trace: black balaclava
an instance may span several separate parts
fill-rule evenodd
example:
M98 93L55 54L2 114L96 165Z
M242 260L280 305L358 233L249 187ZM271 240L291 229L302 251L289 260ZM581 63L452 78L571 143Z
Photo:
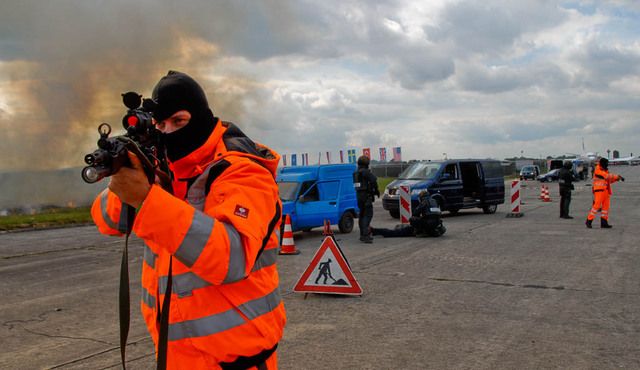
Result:
M167 149L167 155L170 161L174 162L188 155L204 144L209 137L215 126L216 121L210 108L207 99L203 90L197 82L189 76L181 72L169 71L167 75L161 78L155 87L152 94L153 106L152 113L156 121L161 121L170 117L175 113L181 110L187 110L191 115L190 123L174 132L167 134L161 134Z
M608 170L608 166L609 162L608 159L604 158L601 158L599 162L600 167L604 170Z

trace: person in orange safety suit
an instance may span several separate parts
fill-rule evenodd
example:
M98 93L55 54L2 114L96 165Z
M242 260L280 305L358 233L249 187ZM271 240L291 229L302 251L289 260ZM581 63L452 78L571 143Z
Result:
M251 140L234 123L224 122L213 115L203 90L197 82L184 73L171 71L154 88L150 105L156 128L162 133L172 174L173 194L157 184L150 185L138 157L129 152L131 167L124 167L112 176L108 187L94 200L92 216L101 233L112 235L124 235L120 216L123 202L138 209L132 231L145 242L142 269L142 296L140 305L145 322L157 349L161 313L170 275L172 280L169 310L167 369L277 369L276 347L283 334L286 319L275 261L279 245L279 227L281 220L281 205L275 175L280 156L272 150Z
M587 217L586 224L587 228L592 228L592 223L598 211L601 210L601 228L611 228L612 226L608 222L610 202L610 197L612 193L611 184L616 182L625 180L623 176L609 173L608 168L609 161L605 158L601 158L593 173L593 181L592 190L594 197L592 207Z

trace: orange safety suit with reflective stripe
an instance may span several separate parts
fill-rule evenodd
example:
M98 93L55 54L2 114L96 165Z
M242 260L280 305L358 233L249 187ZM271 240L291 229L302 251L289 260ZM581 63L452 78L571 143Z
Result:
M593 220L600 209L601 211L601 219L608 220L610 203L610 196L612 193L611 184L620 180L620 176L615 174L610 174L606 169L601 168L599 164L594 168L592 190L594 197L593 204L587 218L589 220Z
M275 175L280 156L268 148L253 142L231 123L218 121L214 130L205 144L187 156L169 165L175 177L173 195L154 184L136 215L133 232L145 242L142 270L142 290L141 309L145 322L157 348L160 322L159 315L167 286L169 262L172 255L172 290L169 319L167 364L169 369L217 369L221 364L237 361L241 356L250 358L274 348L282 337L286 319L280 292L275 260L279 245L279 230L281 206ZM91 213L100 232L110 235L122 235L127 230L120 223L123 206L115 194L105 190L95 199ZM266 362L270 370L276 366L275 351Z

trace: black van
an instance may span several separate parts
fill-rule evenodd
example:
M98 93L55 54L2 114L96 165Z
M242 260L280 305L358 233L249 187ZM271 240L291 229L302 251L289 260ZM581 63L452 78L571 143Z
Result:
M498 205L504 203L505 190L503 169L500 161L488 159L458 159L456 160L434 161L422 161L416 162L400 174L398 178L387 185L383 197L383 208L388 211L392 217L399 218L399 200L398 187L402 185L410 186L413 209L418 205L418 194L426 188L443 210L455 213L461 209L480 208L487 214L495 213Z

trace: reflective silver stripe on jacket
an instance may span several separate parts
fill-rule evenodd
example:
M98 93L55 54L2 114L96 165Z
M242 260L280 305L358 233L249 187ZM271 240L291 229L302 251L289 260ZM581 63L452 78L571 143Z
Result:
M275 264L278 253L277 248L271 248L273 249L264 250L252 268L252 273L261 269Z
M252 320L262 315L272 311L280 302L281 300L280 292L277 286L276 289L267 295L261 298L255 299L248 302L239 306L238 309L247 317Z
M204 206L206 198L206 191L205 186L211 170L218 162L214 162L207 167L203 173L198 176L198 177L189 188L188 190L186 199L188 203L198 210L204 211Z
M181 244L174 255L184 264L189 267L193 266L203 251L211 235L214 225L216 221L212 218L199 211L195 210L193 218L190 227ZM242 279L245 275L245 255L241 237L236 229L232 225L222 222L227 234L229 245L229 263L227 275L224 282L232 282Z
M237 230L231 225L223 222L229 239L229 263L227 273L223 283L229 283L241 280L245 277L245 260L246 262L244 247L240 236Z
M213 285L191 272L186 272L188 273L173 275L172 278L172 291L182 297L191 296L193 290ZM277 249L275 247L274 249L264 250L260 257L256 262L252 270L252 272L260 270L262 268L270 266L275 264L278 253ZM158 280L159 292L166 292L167 282L167 276L161 276Z
M181 244L175 253L175 256L184 264L189 267L192 267L197 260L210 237L215 222L213 218L206 215L200 211L195 210L190 227Z
M151 268L155 268L155 263L157 256L150 248L145 242L143 249L143 258L147 265L151 267Z
M143 303L150 308L153 309L155 308L156 301L154 296L149 293L143 286L142 289L142 296L141 298Z
M227 311L197 319L174 323L169 325L168 339L173 341L188 338L201 337L216 334L244 324L246 321L234 308ZM275 290L263 297L252 300L238 307L241 312L251 320L268 313L278 306L281 301L281 298L278 287Z
M109 227L113 229L118 230L118 226L116 224L111 218L108 213L107 207L108 201L108 191L105 189L102 193L100 197L100 205L102 217L105 222Z

